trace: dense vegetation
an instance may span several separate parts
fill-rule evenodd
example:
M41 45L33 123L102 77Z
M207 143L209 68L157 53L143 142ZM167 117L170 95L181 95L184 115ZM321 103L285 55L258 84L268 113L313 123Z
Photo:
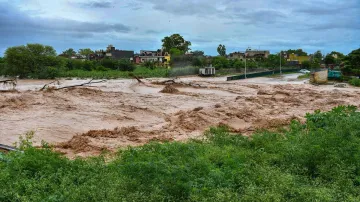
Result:
M360 76L360 48L358 49L353 51L345 57L345 68L342 70L345 75L353 75Z
M150 77L155 76L166 76L167 72L165 69L160 70L157 68L141 68L143 67L136 68L134 64L127 60L122 60L104 59L97 61L92 61L85 59L84 60L78 59L69 59L72 54L75 52L71 49L69 49L62 54L69 57L69 58L58 56L52 46L46 46L39 44L28 44L24 46L11 47L6 50L4 59L0 58L0 71L1 75L19 76L22 78L37 78L42 79L60 77L69 77L76 76L80 77L109 78L118 78L120 77L125 78L129 77L129 72L132 72L138 76ZM86 56L91 53L91 49L82 49L78 51Z
M360 124L360 116L355 107L346 107L340 106L327 113L316 112L306 116L307 121L304 125L294 121L287 130L283 129L278 132L260 131L250 138L231 134L224 128L214 128L208 131L204 140L194 140L187 143L152 143L141 147L131 148L120 151L114 160L106 162L103 156L85 160L81 159L69 160L48 149L34 149L27 141L23 141L24 152L15 152L0 156L0 201L360 201Z
M349 84L353 85L354 86L360 87L360 79L358 78L353 78L349 80Z

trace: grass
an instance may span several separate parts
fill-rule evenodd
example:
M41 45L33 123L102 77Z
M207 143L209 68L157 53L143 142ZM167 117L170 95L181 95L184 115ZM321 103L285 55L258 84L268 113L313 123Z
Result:
M308 73L298 76L298 79L309 79L310 78L310 74Z
M352 86L360 87L360 79L356 78L351 78L353 79L349 80L349 84L354 85Z
M169 70L169 72L168 76L171 77L181 76L192 75L198 75L199 73L199 67L187 66L188 67L178 68L173 68Z
M186 143L175 142L162 144L154 142L140 147L133 147L120 151L112 161L107 162L104 156L87 159L70 160L48 149L34 149L28 141L22 140L23 153L13 152L6 155L0 153L0 201L360 201L360 123L360 113L355 112L357 108L340 106L329 112L317 112L307 115L306 125L295 121L287 129L280 132L259 131L250 138L229 133L226 128L213 128L208 131L204 140L193 140Z
M169 70L165 68L159 68L151 69L144 67L136 67L134 71L133 72L121 71L114 70L104 71L93 71L75 70L60 72L60 73L59 77L68 78L86 78L103 79L107 79L126 78L131 78L128 73L131 73L139 77L149 78L162 77L167 77L168 75Z

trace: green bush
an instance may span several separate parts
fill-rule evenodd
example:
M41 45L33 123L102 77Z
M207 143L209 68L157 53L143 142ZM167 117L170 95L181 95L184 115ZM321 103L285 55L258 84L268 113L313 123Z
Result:
M298 79L306 79L310 78L310 74L308 73L298 76Z
M89 71L74 69L76 70L66 71L62 71L59 73L59 77L66 78L70 78L74 77L77 78L81 78L106 79L127 78L133 78L129 76L129 71L107 70L108 71L97 70ZM164 68L156 68L152 70L148 68L144 67L136 67L132 73L134 75L141 77L149 78L154 77L152 78L159 77L167 77L168 75L168 70Z
M107 71L112 70L101 65L97 65L93 70L98 71Z
M116 70L117 68L117 61L110 59L104 58L106 59L103 59L101 60L99 65L100 65L108 69Z
M179 76L194 75L198 75L199 73L199 67L193 67L189 66L191 67L177 68L173 68L169 70L168 76L173 77Z
M31 77L29 78L44 79L53 79L59 76L59 72L58 68L54 67L40 67L42 68L38 68L37 71L32 74L28 75Z
M146 61L143 65L148 68L151 69L157 68L156 67L156 63L151 61Z
M217 57L212 58L212 64L216 69L216 70L224 68L230 68L230 64L228 59L227 61L227 58L221 56L217 56Z
M307 120L304 125L294 120L286 131L281 132L258 131L250 138L229 133L226 128L213 128L208 131L204 140L193 140L186 143L176 142L159 144L154 142L140 147L133 147L122 150L110 162L102 156L88 159L69 160L47 148L36 149L22 141L26 146L24 152L12 152L6 155L0 155L0 201L360 201L360 113L356 112L356 108L340 106L329 112L315 112L306 116Z
M349 85L350 84L354 86L360 87L360 79L356 78L353 78L349 81Z
M135 67L133 63L127 60L122 59L124 60L119 60L117 65L118 65L119 70L124 71L134 71Z

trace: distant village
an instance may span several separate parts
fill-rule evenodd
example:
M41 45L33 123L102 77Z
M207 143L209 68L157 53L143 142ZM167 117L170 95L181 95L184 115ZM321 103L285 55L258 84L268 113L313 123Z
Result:
M116 49L116 47L112 45L108 45L107 50L98 50L86 57L86 56L78 54L74 54L71 58L85 60L85 59L92 60L101 60L107 58L117 60L122 60L120 59L128 60L136 64L140 64L150 62L161 64L164 66L169 66L170 64L171 57L170 53L166 52L161 49L155 50L140 50L140 53L136 53L132 50L122 50ZM244 51L234 52L227 55L226 56L227 59L232 60L237 59L241 61L247 60L266 59L270 56L270 50L260 50L248 48ZM303 62L308 61L312 61L313 57L313 53L307 56L301 56L294 53L289 53L283 52L282 56L286 61L288 66L300 66ZM184 56L192 56L194 52L186 52ZM332 57L336 58L338 57L335 53ZM58 56L62 56L67 57L64 53ZM211 58L211 56L205 56L203 57Z

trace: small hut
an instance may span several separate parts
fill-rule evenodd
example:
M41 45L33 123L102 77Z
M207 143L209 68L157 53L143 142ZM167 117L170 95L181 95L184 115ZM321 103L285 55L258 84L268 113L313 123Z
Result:
M199 75L202 76L214 76L216 72L215 71L215 67L211 67L213 66L211 65L208 67L200 68L199 71Z

